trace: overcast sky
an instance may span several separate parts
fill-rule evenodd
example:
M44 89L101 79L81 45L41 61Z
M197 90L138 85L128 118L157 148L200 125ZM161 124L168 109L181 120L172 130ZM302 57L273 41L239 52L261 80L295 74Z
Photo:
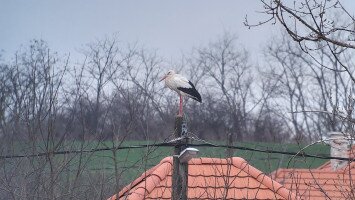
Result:
M70 52L72 56L86 44L98 39L117 34L121 41L125 43L132 43L137 42L147 48L157 50L159 55L169 58L178 57L183 52L189 51L192 47L206 44L210 41L215 39L225 31L231 32L239 37L239 43L245 46L251 53L256 54L273 35L277 35L280 28L270 25L249 29L243 25L245 15L251 18L248 20L256 22L264 16L256 12L262 10L262 4L256 0L226 0L222 1L212 0L178 0L174 1L166 0L127 0L123 1L113 0L40 0L0 0L0 49L4 50L5 57L14 53L22 44L26 45L30 39L42 39L48 42L51 48L63 54ZM351 5L355 8L355 1L348 0Z

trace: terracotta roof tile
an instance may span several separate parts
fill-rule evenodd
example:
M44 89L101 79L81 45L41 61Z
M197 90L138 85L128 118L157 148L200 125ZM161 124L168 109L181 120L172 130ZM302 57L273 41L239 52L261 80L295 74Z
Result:
M218 199L222 198L227 199L295 199L295 196L287 189L247 163L244 159L240 158L218 159L220 158L198 158L190 160L188 171L189 175L188 180L188 199ZM140 177L124 188L116 195L110 198L110 200L121 199L171 199L172 167L172 158L170 157L164 159L156 166L144 173Z
M279 169L271 173L271 177L278 182L282 184L287 188L293 192L299 197L303 199L338 199L336 200L345 199L355 199L355 192L354 188L355 182L355 162L351 162L345 167L336 171L332 171L330 161L315 169ZM354 157L355 147L353 146L349 153L350 157Z

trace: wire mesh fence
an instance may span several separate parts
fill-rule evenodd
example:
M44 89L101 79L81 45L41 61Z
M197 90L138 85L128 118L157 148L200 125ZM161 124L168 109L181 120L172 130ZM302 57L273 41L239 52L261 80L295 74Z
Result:
M146 171L159 163L163 158L173 155L173 148L177 141L155 142L129 141L117 143L106 141L97 142L93 141L89 142L72 141L55 151L43 152L43 144L20 144L13 144L12 155L5 153L3 144L0 162L2 167L1 174L1 199L27 199L50 198L54 199L64 198L105 199L116 193ZM194 138L188 146L197 147L200 151L199 157L226 158L226 149L235 149L233 156L244 158L248 163L266 174L269 174L280 168L286 168L315 169L332 159L347 160L351 163L354 159L334 157L329 156L330 146L323 144L318 144L303 150L303 146L292 144L261 143L245 142L230 146L223 144L225 142L209 142Z

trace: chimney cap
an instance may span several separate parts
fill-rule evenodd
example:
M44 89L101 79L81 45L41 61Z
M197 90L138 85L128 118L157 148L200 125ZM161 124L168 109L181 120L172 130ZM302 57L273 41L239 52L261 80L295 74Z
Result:
M334 138L339 139L343 139L347 140L351 138L350 134L341 132L337 132L333 131L335 132L330 132L328 133L329 137L327 138L331 139Z

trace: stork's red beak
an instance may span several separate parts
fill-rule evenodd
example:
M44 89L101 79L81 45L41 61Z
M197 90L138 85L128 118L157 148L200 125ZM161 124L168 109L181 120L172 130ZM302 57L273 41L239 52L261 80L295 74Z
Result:
M160 80L159 82L163 81L167 76L168 75L164 75Z

